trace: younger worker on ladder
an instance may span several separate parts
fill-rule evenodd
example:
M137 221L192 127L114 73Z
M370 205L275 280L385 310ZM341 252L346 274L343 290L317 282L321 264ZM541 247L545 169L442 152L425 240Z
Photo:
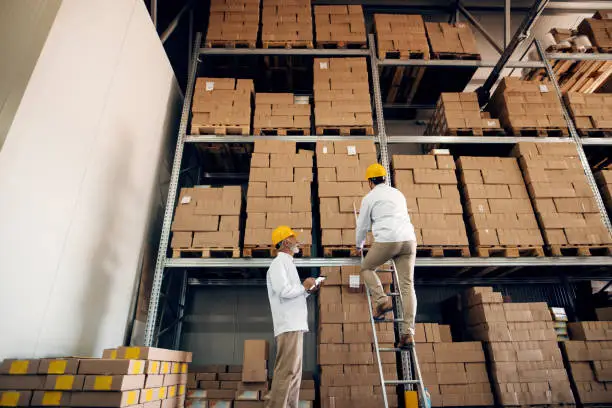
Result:
M374 237L374 242L362 262L361 269L361 277L373 296L376 307L374 314L374 320L382 320L387 312L393 309L392 298L385 293L380 280L374 271L378 267L391 259L395 262L403 304L403 324L400 328L400 341L397 347L404 348L410 347L413 343L414 329L417 301L413 283L416 252L416 236L408 214L406 200L403 194L398 190L385 184L386 170L381 164L371 164L366 171L366 176L371 190L362 200L356 228L356 241L359 248L363 249L367 233L370 227Z

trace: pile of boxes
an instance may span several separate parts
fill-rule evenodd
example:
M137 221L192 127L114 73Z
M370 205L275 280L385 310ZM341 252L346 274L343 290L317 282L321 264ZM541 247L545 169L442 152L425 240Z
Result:
M196 186L192 188L181 188L173 222L171 228L172 234L171 248L176 250L201 248L206 249L239 248L239 222L242 200L241 186L212 187L208 186Z
M206 41L206 46L209 47L230 45L235 46L246 45L250 48L255 48L256 44L259 26L259 9L260 4L259 0L241 0L237 1L223 0L212 0L210 6L210 11Z
M418 246L469 246L467 234L463 218L463 214L453 156L446 154L432 154L430 155L394 155L392 158L394 186L402 192L406 198L409 214L416 233Z
M375 353L368 307L367 297L359 280L359 267L322 268L321 274L329 276L318 297L319 306L318 361L321 370L320 389L321 408L359 408L382 406L383 399L379 373ZM379 323L376 327L379 347L392 347L395 340L393 323ZM396 353L381 353L382 367L385 380L397 379ZM397 394L395 388L387 386L389 406L397 406ZM380 276L386 291L389 292L390 274Z
M589 40L591 41L592 45L598 48L600 52L607 53L612 49L612 15L608 10L595 13L594 18L585 19L578 25L578 33L588 36Z
M471 129L470 135L483 135L483 129L498 129L501 127L498 119L492 119L487 111L481 113L476 93L470 92L464 93L442 93L438 101L434 112L425 132L426 135L462 135L457 129Z
M546 244L551 247L569 245L603 245L612 243L609 233L603 222L590 185L585 174L575 146L570 143L535 143L523 142L516 145L514 152L519 160Z
M366 47L366 39L365 24L362 7L359 5L345 5L331 6L315 6L314 10L316 33L316 41L318 47L324 47L327 45L337 45L342 48L348 45L357 45Z
M315 58L314 63L314 85L315 122L317 129L317 134L323 134L319 127L357 126L370 127L366 134L373 134L373 124L367 66L365 58Z
M287 141L266 140L255 142L252 157L247 196L247 216L244 243L245 249L259 247L268 248L272 247L271 236L272 230L281 225L289 226L299 233L298 240L303 244L302 249L305 256L309 256L309 250L312 243L311 237L312 219L311 194L311 185L313 178L313 152L309 150L300 150L296 152L296 143Z
M304 47L313 48L313 34L311 4L309 0L264 0L262 12L262 42L264 48L275 47Z
M415 325L415 333L416 351L424 384L430 395L432 406L493 406L493 397L485 363L485 358L481 342L452 342L450 326L427 323Z
M250 133L251 115L251 104L254 87L253 79L213 78L202 77L197 78L194 93L192 104L191 134L210 133L219 134L225 134L227 130L219 128L228 126L237 127L235 133L246 135Z
M612 399L612 322L599 322L582 322L569 324L572 341L566 341L562 343L566 353L569 364L570 377L577 392L576 396L581 404L588 404L609 403Z
M62 358L18 360L8 359L0 363L0 406L63 406L86 407L117 407L134 406L140 404L148 408L180 408L184 406L187 378L188 363L191 362L191 353L179 351L145 347L121 347L105 350L103 359L91 358L82 359L70 357Z
M487 108L495 118L499 118L500 123L510 134L520 136L522 128L534 128L545 129L550 128L561 129L558 136L567 135L567 124L564 118L560 101L552 86L548 82L524 81L514 77L504 77L492 96Z
M286 135L288 132L282 132L282 129L302 129L304 135L310 134L311 120L311 108L308 97L297 96L291 93L256 93L255 98L255 110L253 123L254 133L256 135L266 134L265 130L271 128L277 130L279 135Z
M368 166L377 162L376 148L373 141L354 141L316 142L316 157L318 173L318 189L322 238L321 242L323 247L355 247L356 243L355 229L356 225L354 210L359 211L361 200L370 190L368 183L365 179L365 171Z
M608 129L612 128L612 120L609 119L612 112L612 94L589 94L573 92L569 92L564 95L565 100L577 129L591 129L595 128L602 129Z
M475 340L485 341L492 383L499 404L505 406L551 404L573 404L574 400L560 350L557 345L554 325L546 303L504 303L501 293L493 291L491 287L472 287L464 295L465 316L469 331Z
M437 54L479 54L476 43L475 37L468 24L462 23L451 24L445 23L427 22L425 26L431 49L432 56L437 57Z
M531 204L521 171L515 158L461 156L457 161L468 221L471 228L472 239L475 247L535 247L543 245L542 237Z
M612 170L604 169L595 174L595 177L600 191L605 204L609 211L612 211Z
M374 14L374 21L376 33L378 56L379 59L391 58L398 59L408 59L418 57L425 59L429 59L429 47L422 15L392 14Z

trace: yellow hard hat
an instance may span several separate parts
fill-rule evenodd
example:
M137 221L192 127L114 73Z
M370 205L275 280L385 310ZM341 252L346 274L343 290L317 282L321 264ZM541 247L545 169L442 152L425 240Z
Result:
M388 174L387 173L385 169L382 165L381 165L377 163L370 165L366 170L366 180L379 177L384 177Z
M273 245L275 245L289 237L293 236L297 236L297 234L288 226L283 225L278 227L272 231L272 241Z

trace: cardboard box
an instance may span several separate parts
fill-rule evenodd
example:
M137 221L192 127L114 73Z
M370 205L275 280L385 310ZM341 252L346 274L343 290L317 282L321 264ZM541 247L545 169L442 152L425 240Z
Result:
M0 374L22 375L26 375L37 374L40 362L40 360L36 359L29 360L25 359L4 359L0 364Z
M116 392L72 392L70 399L70 406L93 407L122 407L139 404L140 391L136 390L130 390L132 391Z
M143 388L145 383L145 375L102 375L98 376L90 375L86 375L83 389L86 391L123 391L139 389Z
M114 360L106 359L85 359L80 361L78 370L79 374L92 375L113 375L136 374L144 374L144 361L140 360L130 360L120 359ZM125 353L120 355L125 356Z
M30 402L32 398L32 391L0 391L0 400L4 406L8 406L25 407L30 406Z
M0 375L0 390L36 390L45 389L45 381L46 377L43 375Z
M244 347L243 369L242 378L242 382L263 382L267 380L267 369L268 351L269 347L267 341L263 340L245 340Z

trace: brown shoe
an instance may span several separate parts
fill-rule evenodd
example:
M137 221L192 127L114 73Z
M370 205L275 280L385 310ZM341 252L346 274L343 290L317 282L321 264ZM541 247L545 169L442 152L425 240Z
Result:
M401 334L400 337L397 347L403 349L408 349L414 347L414 340L412 335L410 334Z
M393 305L392 298L388 297L386 301L376 306L375 312L373 316L374 320L379 321L384 319L386 314L387 313L393 310Z

